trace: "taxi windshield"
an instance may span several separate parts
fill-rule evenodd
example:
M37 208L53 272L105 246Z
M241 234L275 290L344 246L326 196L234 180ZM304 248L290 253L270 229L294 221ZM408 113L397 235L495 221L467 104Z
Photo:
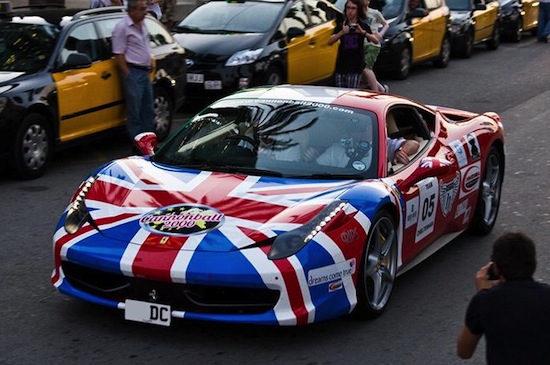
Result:
M7 23L0 22L0 71L13 71L31 73L41 70L45 67L54 49L59 31L55 27L47 25L6 22Z
M239 173L263 176L330 179L363 179L376 177L378 155L377 126L376 115L369 111L320 103L292 100L230 99L216 102L193 118L152 157L153 162L181 168Z

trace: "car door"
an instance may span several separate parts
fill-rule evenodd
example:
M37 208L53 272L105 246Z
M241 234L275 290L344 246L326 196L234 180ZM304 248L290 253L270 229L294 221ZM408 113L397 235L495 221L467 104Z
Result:
M317 41L311 29L309 16L306 10L306 3L302 0L296 0L282 20L279 30L286 36L287 62L287 81L292 84L297 84L304 83L304 80L314 78L316 75L315 67L312 67L314 60L314 52Z
M524 16L523 23L524 29L529 29L536 28L538 22L538 18L539 0L522 0L522 4L524 12Z
M58 100L59 120L59 139L63 142L89 135L123 124L125 119L121 86L115 63L109 55L105 55L104 47L92 21L77 25L69 30L59 55L59 64L63 64L71 53L83 53L89 56L92 62L91 67L64 70L52 73L52 76L56 84Z
M440 54L443 39L447 31L447 25L449 21L450 12L447 6L443 4L442 0L425 0L426 7L430 15L428 15L430 28L430 48L428 52L428 57L432 58Z
M487 6L486 10L474 10L475 28L475 41L476 43L485 39L491 37L496 22L498 17L498 10L499 8L498 1L493 1L485 5ZM484 0L474 0L474 4L480 3L485 4Z
M447 158L451 150L432 134L436 116L432 112L408 105L404 106L393 106L389 113L393 113L395 120L394 128L388 125L388 136L400 136L408 139L413 138L419 140L420 146L418 153L414 156L409 156L413 161L394 172L389 171L389 176L396 182L403 198L403 260L407 261L423 250L437 238L448 232L456 230L452 224L453 214L456 209L460 183L460 176L457 165L450 168L441 165ZM448 163L457 163L453 160Z
M412 59L413 63L421 61L429 57L431 52L433 33L433 25L431 22L432 17L429 14L423 17L415 17L410 20L414 41L413 39L413 48ZM422 0L420 0L420 7L425 9L425 6Z

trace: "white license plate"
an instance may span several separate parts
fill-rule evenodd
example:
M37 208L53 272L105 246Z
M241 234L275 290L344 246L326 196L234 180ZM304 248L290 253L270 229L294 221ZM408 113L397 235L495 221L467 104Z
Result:
M204 81L204 75L202 74L187 73L187 82L192 83L203 83Z
M171 306L153 303L131 300L125 300L125 319L128 320L164 326L170 326L171 322Z
M204 84L204 88L207 90L221 90L222 88L222 82L219 80L215 80L217 81L205 81Z

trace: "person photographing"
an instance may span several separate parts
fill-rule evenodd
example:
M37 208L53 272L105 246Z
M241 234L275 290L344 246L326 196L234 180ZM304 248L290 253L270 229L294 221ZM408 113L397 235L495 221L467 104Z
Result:
M486 337L486 360L489 365L525 364L536 365L550 364L550 286L533 280L533 275L536 268L536 251L535 244L526 234L519 232L502 234L493 245L491 260L476 273L475 283L477 292L471 300L466 312L465 323L459 334L457 341L457 355L463 359L471 358L482 336Z

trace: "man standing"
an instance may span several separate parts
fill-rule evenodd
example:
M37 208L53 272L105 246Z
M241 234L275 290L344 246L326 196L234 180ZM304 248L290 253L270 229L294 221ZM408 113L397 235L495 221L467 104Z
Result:
M493 245L492 261L481 268L476 275L476 287L478 291L471 300L466 313L465 324L460 333L457 342L457 353L460 358L468 360L473 354L482 335L486 336L486 359L488 365L496 364L501 365L514 364L546 365L550 363L550 286L533 280L533 275L536 268L536 252L534 242L523 233L506 233L498 238Z
M144 132L154 132L154 103L153 87L150 78L152 63L151 51L148 31L143 20L147 12L147 0L127 0L128 8L128 15L119 22L112 31L112 48L116 62L121 74L125 91L127 118L127 130L132 139L137 135Z

